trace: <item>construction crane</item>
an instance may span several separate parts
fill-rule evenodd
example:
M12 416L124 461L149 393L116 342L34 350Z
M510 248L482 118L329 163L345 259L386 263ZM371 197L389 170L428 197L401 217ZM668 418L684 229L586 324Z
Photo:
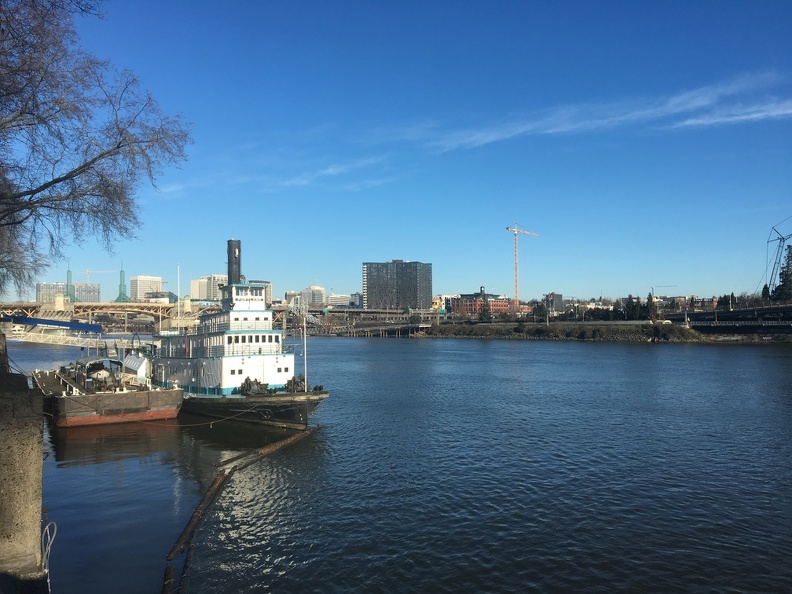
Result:
M120 272L117 270L90 270L86 269L85 271L74 271L86 275L86 284L90 284L90 274L93 273L113 273Z
M792 238L792 234L784 236L774 227L772 227L771 234L775 232L778 237L768 239L768 244L777 241L778 243L778 247L776 253L773 267L768 284L769 290L771 294L777 285L782 265L782 261L784 256L784 249L785 243L788 239Z
M506 230L514 234L514 300L513 307L514 311L519 311L519 279L518 250L518 238L519 234L522 234L534 236L538 236L538 234L533 232L518 228L517 223L512 227L506 227Z

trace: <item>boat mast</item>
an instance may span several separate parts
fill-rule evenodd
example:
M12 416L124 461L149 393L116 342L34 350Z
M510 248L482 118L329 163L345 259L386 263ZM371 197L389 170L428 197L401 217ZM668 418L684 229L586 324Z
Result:
M176 324L177 330L180 329L181 310L180 289L180 264L177 264L177 320Z
M303 316L303 349L304 371L304 388L306 392L309 391L308 387L307 360L307 325L306 327L307 310Z

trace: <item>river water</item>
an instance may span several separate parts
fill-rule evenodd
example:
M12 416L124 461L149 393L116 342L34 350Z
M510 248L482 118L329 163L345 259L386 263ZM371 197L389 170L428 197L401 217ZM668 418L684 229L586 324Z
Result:
M792 592L792 345L684 345L506 341L316 338L309 341L309 382L322 384L332 393L311 420L323 427L305 440L234 473L193 542L186 588L191 593L244 592L445 592L471 591ZM213 463L277 438L246 426L203 425L201 419L183 419L168 426L139 426L74 435L45 428L44 504L58 529L50 560L53 592L160 592L167 555L217 471ZM75 349L9 343L9 357L26 371L67 361Z

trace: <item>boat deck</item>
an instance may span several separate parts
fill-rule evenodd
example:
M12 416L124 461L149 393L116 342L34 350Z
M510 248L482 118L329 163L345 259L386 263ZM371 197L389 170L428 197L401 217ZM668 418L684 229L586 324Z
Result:
M45 409L53 418L56 425L60 427L107 424L135 421L145 421L175 418L182 406L183 394L182 389L149 389L141 385L139 389L125 390L118 388L112 390L85 392L72 380L64 375L54 371L38 371L33 374L34 381L45 396Z

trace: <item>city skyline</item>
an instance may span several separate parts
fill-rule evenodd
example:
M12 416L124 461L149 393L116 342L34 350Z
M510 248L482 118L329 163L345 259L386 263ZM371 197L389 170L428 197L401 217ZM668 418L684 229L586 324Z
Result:
M325 286L314 284L298 289L288 289L280 293L274 293L270 281L256 281L269 283L271 296L275 302L287 301L296 296L303 298L305 293L314 290L321 291L325 295L324 305L331 304L333 297L364 297L365 287L348 293L330 292ZM206 301L220 300L193 294L200 291L198 281L205 281L211 278L228 277L224 274L201 275L198 279L187 279L179 296L167 288L167 281L150 275L138 275L146 279L157 279L161 284L160 298L165 294L172 294L180 299L187 298ZM104 293L99 302L115 302L120 285L115 284L112 289L102 288L102 282L85 283L73 280L72 285L83 293ZM656 298L694 298L706 300L713 298L717 299L729 293L710 295L674 292L674 287L652 286L649 291ZM65 292L67 283L64 279L50 282L36 282L34 286L34 296L41 291L50 298L44 300L50 303L55 292ZM524 304L543 302L554 296L561 297L562 292L549 290L536 297L526 299L520 298L520 302ZM432 292L432 298L478 296L486 286L470 293L459 291L448 293ZM607 302L627 299L631 297L643 301L649 296L636 293L629 293L623 295L601 296ZM599 302L599 296L585 297L570 296L562 298L564 302ZM134 292L132 285L136 276L131 276L125 283L125 296L133 301L142 301L129 296ZM513 299L506 293L493 293L486 291L489 296L500 299ZM92 299L81 299L78 293L78 301L92 301ZM417 263L431 268L431 263ZM62 290L55 291L55 286L63 286ZM32 296L28 300L35 303L36 297ZM334 305L349 305L345 302ZM114 271L120 274L126 271Z
M520 238L520 300L529 301L554 290L581 299L648 295L652 287L671 286L674 293L706 296L761 291L773 247L771 229L792 234L792 39L788 34L792 3L768 1L758 6L738 2L642 3L573 1L559 5L521 2L481 3L242 2L227 10L207 1L105 3L105 19L77 18L81 43L90 53L136 73L163 109L191 121L193 139L185 165L162 172L156 189L143 185L138 193L143 224L136 240L119 242L111 256L89 239L37 280L63 281L66 268L160 276L175 293L177 278L191 279L225 270L225 240L236 237L244 243L246 277L269 279L278 295L317 283L340 295L361 291L360 262L400 259L433 263L435 294L468 293L482 286L494 294L513 295L513 236L505 228L515 224L540 236Z

